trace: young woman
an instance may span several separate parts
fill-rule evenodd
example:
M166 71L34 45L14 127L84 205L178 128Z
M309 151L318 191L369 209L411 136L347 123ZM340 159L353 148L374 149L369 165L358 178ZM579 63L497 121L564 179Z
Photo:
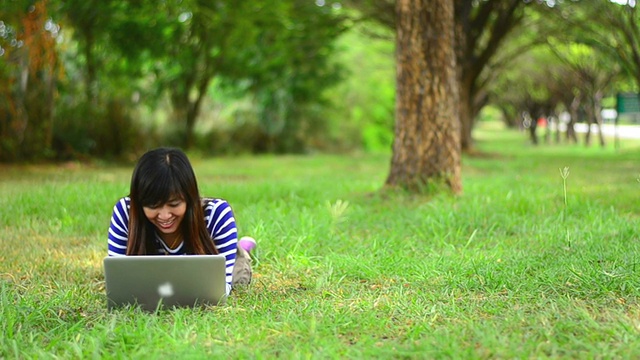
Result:
M115 204L108 234L108 256L129 255L179 255L222 254L226 259L227 295L234 284L249 284L251 278L250 258L245 248L248 250L256 244L250 238L244 241L243 247L238 247L238 236L234 216L230 206L225 200L212 198L201 199L193 169L186 155L181 150L170 148L159 148L145 153L135 166L131 180L129 196L123 197Z

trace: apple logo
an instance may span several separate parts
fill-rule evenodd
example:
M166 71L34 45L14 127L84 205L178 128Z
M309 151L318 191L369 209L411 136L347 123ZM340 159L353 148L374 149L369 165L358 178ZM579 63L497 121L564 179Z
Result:
M174 295L174 292L172 284L168 282L166 282L158 286L158 293L161 297L165 298L166 297L170 297Z

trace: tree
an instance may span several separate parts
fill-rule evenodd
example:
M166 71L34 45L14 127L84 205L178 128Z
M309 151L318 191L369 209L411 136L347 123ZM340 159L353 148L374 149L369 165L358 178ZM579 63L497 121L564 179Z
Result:
M474 126L476 117L486 103L487 91L486 86L500 69L495 64L495 57L504 42L508 37L522 22L525 16L524 8L527 2L520 0L495 0L481 1L455 0L455 6L457 71L460 84L460 99L461 145L463 152L471 151L473 147L472 131Z
M486 86L503 65L496 66L495 56L509 35L520 25L525 17L525 6L531 1L519 0L486 0L482 1L460 0L452 0L455 6L455 50L457 58L456 67L459 84L459 105L458 113L460 117L461 145L463 151L471 151L473 146L472 131L476 117L487 101L488 92ZM362 13L364 17L374 19L387 26L394 28L398 26L396 19L389 16L395 0L352 0L348 3L355 5Z
M246 57L242 52L243 47L255 39L254 21L270 9L261 2L256 1L235 3L228 0L213 1L195 0L172 0L159 2L146 0L113 2L114 7L122 16L113 16L109 23L109 43L127 63L136 64L139 76L156 89L156 98L166 94L171 106L171 118L182 136L179 145L189 149L195 144L194 129L203 103L206 99L211 82L217 76L222 74L232 77L246 62Z
M581 44L574 43L568 44L562 44L560 50L558 45L552 43L550 47L558 59L575 74L580 86L574 90L575 98L584 100L585 104L583 107L587 115L587 124L588 126L585 138L585 145L589 146L591 139L591 124L595 124L598 130L599 142L603 148L605 145L605 139L602 130L603 119L601 114L602 110L602 100L606 92L610 89L613 79L619 75L620 67L618 63L612 62L605 66L601 66L609 60L595 49Z
M52 147L55 86L59 65L58 55L55 46L55 37L59 29L50 19L46 0L25 3L4 2L2 6L7 12L0 15L0 90L0 126L0 138L1 144L0 160L37 159L50 156Z
M397 79L396 108L395 112L396 120L394 141L390 172L386 182L389 186L401 186L417 192L431 185L437 186L442 182L455 193L462 192L460 154L460 130L458 114L458 83L456 77L456 61L454 45L454 8L452 0L397 0L396 5L396 39Z
M577 42L582 42L595 48L603 54L611 54L622 67L624 71L634 79L636 88L640 90L640 13L636 1L630 0L622 4L606 2L588 3L584 1L580 3L586 11L579 13L572 23L584 31L577 36Z
M171 118L182 135L179 145L189 148L195 144L195 129L203 104L207 100L212 82L216 79L225 86L238 88L245 92L255 94L260 119L268 136L272 138L289 129L295 131L294 111L301 111L301 105L316 102L322 89L336 81L335 70L328 63L332 51L331 42L343 28L328 9L323 9L306 0L275 2L257 0L240 2L228 0L207 1L203 0L139 1L129 0L122 5L128 9L125 20L113 19L120 24L112 25L110 37L123 56L135 63L147 65L159 93L166 94L171 106Z
M84 58L84 72L83 76L86 101L94 108L98 106L100 102L100 89L104 88L104 84L99 84L98 79L100 70L107 61L103 61L103 54L97 54L96 48L101 44L105 44L105 39L108 35L108 26L112 22L111 18L117 9L110 0L64 0L61 4L61 11L65 16L68 23L76 30L72 32L74 38L78 41L80 52Z
M342 71L333 60L335 39L345 31L344 19L329 6L319 6L307 0L294 0L282 4L278 13L267 17L263 16L256 24L259 39L247 52L252 60L248 62L246 77L251 85L249 89L252 93L257 107L257 116L265 135L264 150L271 152L300 152L305 150L305 141L318 133L326 133L322 128L330 126L330 120L318 118L313 109L324 104L325 90L337 83L341 79Z

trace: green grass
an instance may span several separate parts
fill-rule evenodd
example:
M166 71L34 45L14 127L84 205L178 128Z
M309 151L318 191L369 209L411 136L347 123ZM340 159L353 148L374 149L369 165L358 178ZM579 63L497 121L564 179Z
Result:
M476 132L481 155L463 158L464 193L457 198L443 193L427 197L398 192L379 192L387 174L389 155L193 158L203 194L226 198L233 206L241 235L251 235L259 240L252 287L234 293L227 306L204 309L183 309L150 314L133 309L106 312L102 260L106 253L106 235L113 203L127 192L132 167L74 165L58 166L1 166L0 177L0 358L210 358L214 356L247 358L640 358L640 245L638 237L640 142L624 141L621 149L560 145L529 146L525 133L507 132L485 127ZM567 166L570 172L564 184L560 171Z

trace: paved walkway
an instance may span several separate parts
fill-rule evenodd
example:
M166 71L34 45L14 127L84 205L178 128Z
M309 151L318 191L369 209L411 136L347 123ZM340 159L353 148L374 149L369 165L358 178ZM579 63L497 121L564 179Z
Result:
M640 139L640 125L618 125L617 129L617 133L619 138L635 139ZM603 124L602 129L604 135L607 136L614 137L616 134L616 127L612 124ZM582 123L574 124L574 129L579 133L586 133L587 129L587 124ZM593 135L597 135L597 129L596 125L591 125L591 131Z

